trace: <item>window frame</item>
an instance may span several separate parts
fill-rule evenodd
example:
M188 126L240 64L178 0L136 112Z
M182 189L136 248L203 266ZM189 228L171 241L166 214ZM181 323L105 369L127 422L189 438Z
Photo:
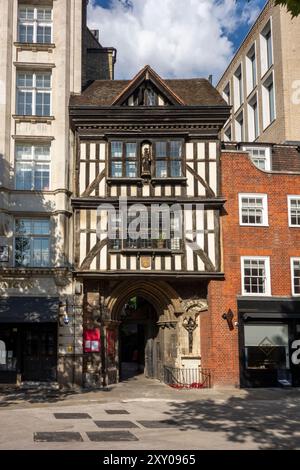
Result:
M24 70L18 69L16 75L16 116L31 116L44 118L53 116L52 115L52 71ZM49 94L50 97L49 114L37 114L37 93ZM31 114L19 114L19 93L31 93ZM37 87L37 75L48 75L50 78L50 88L43 88ZM20 74L25 74L32 75L32 86L20 86L18 83L18 79Z
M109 156L108 175L108 179L112 179L117 181L126 179L131 180L140 179L140 162L138 157L140 152L140 141L132 139L127 139L125 140L121 139L117 140L113 139L108 142L109 150ZM126 162L136 162L136 177L126 176ZM122 147L122 156L118 158L112 158L112 143L121 143ZM131 157L131 158L127 160L126 155L126 146L129 144L136 144L136 158ZM122 176L114 176L112 173L112 166L113 162L121 162L122 168Z
M243 151L248 152L250 158L255 167L261 171L271 171L271 147L245 145L242 148ZM265 156L266 166L264 169L259 167L254 161L256 159L251 152L253 151L251 150L264 150L265 152Z
M51 151L51 142L27 142L17 141L15 144L15 185L14 183L15 190L22 191L31 191L46 192L51 191L52 168ZM31 165L31 189L19 189L17 183L17 173L18 163L26 163ZM48 189L37 189L35 186L35 178L36 168L40 165L38 164L44 165L48 164L49 171L49 182ZM31 147L31 160L18 160L17 153L17 149L19 146L26 147ZM49 147L49 155L48 159L39 160L35 158L35 147Z
M300 257L291 257L290 260L291 278L291 282L292 296L295 297L300 297L300 291L299 293L295 293L295 283L294 266L294 261L299 261L299 265L300 263ZM299 278L300 280L300 277Z
M172 139L168 138L169 139L152 139L152 149L153 163L151 171L152 173L152 179L159 180L164 180L166 177L168 180L172 179L176 180L185 177L184 172L185 165L184 164L185 158L185 154L184 149L185 147L183 139L177 138ZM181 157L171 158L171 142L179 142L181 145ZM157 161L166 161L167 176L157 176ZM166 143L166 157L157 157L156 152L156 144L160 142ZM171 175L172 162L176 162L174 161L181 162L181 174L176 176Z
M18 6L18 20L17 37L18 43L26 45L27 44L45 45L49 45L53 44L53 4L49 5L36 5L24 4L20 3ZM28 25L33 27L33 41L31 42L28 41L22 42L20 36L20 25ZM51 35L50 42L40 42L36 39L38 39L38 27L51 27ZM21 20L20 15L20 11L25 8L29 8L33 9L33 20ZM51 10L51 20L38 20L38 10Z
M52 266L51 257L51 217L42 217L38 218L32 217L16 217L14 221L14 230L13 255L13 259L14 267L21 268L43 268L47 269ZM38 238L41 239L48 239L48 265L36 265L33 263L34 255L33 240ZM21 237L30 239L30 264L26 265L22 264L18 264L16 260L16 242L17 238L21 238ZM48 221L49 227L49 232L46 234L35 234L33 230L32 231L33 223L37 221ZM30 234L22 234L17 231L17 221L22 220L30 221L31 226L31 230Z
M289 195L287 196L288 202L288 226L291 228L300 228L300 223L298 224L292 224L291 221L291 204L291 200L296 199L300 201L300 195ZM300 211L300 203L299 205L299 213Z
M151 211L148 207L148 227L147 232L150 238L139 238L135 241L128 238L124 239L122 237L122 229L119 228L121 224L121 219L119 213L113 215L116 232L119 238L109 240L109 252L115 253L118 252L158 252L178 253L182 254L184 249L184 238L172 238L172 232L174 235L175 227L174 213L170 222L170 238L162 238L161 236L157 239L151 239ZM141 240L149 240L149 246L142 246ZM160 218L159 226L160 228L160 233L163 233L163 227L161 224L161 212L159 212ZM173 248L172 243L173 239L178 244L178 248ZM129 217L127 220L127 231L131 220ZM181 233L185 233L183 229ZM134 246L130 246L131 242ZM136 218L134 215L133 220ZM184 223L183 219L181 223Z
M270 257L268 256L256 256L250 255L252 256L241 256L241 288L242 296L257 297L255 296L262 297L269 297L272 295L271 290L271 278ZM266 283L265 282L266 288L266 292L263 293L259 293L255 292L250 293L245 290L245 260L265 261Z
M267 227L269 226L268 219L268 195L263 193L239 193L239 222L240 226ZM242 208L243 210L242 203L242 199L247 197L248 198L262 198L262 206L263 210L262 215L262 223L244 223L242 220Z

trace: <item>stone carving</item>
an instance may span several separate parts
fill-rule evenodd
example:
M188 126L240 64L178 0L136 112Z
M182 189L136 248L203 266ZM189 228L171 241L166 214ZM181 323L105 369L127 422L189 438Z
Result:
M151 150L149 145L147 144L145 144L142 149L141 165L142 167L142 175L150 175L151 173L151 161L152 159L151 154Z
M190 316L188 320L187 316L183 321L183 327L187 330L188 334L189 344L189 353L191 354L193 351L193 333L194 331L197 327L197 322L191 317Z
M5 213L0 213L0 237L7 237L11 236L12 232L11 220L8 215L4 214Z
M195 315L199 314L199 313L207 310L208 308L207 300L203 299L188 299L182 301L182 306L185 313Z
M29 290L34 288L36 283L34 280L30 279L12 279L0 278L0 290L11 289Z

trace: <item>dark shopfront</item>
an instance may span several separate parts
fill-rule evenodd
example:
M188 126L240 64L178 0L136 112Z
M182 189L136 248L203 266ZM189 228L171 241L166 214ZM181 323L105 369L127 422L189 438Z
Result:
M238 299L239 317L240 347L241 387L261 387L300 386L300 299L274 299Z
M12 297L5 299L0 299L0 383L5 384L14 384L27 381L44 382L56 381L57 357L57 324L59 304L58 298L18 297Z

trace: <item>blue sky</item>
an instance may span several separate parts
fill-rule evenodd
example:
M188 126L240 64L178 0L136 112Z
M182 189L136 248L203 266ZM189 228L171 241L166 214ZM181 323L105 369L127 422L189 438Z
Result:
M118 57L116 71L116 78L130 78L143 66L148 63L154 67L163 77L168 78L200 76L207 76L212 73L215 81L219 78L226 65L244 38L267 0L236 0L179 0L90 0L88 18L90 28L100 29L100 40L103 46L112 46L118 49ZM132 3L132 8L126 8L126 3Z

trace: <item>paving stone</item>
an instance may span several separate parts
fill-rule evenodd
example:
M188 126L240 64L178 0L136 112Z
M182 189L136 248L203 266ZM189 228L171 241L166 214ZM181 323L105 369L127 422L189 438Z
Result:
M101 428L128 428L126 429L133 428L138 428L138 426L134 423L130 421L116 421L110 420L112 421L94 421L97 426Z
M142 421L138 421L139 424L146 428L154 428L152 429L159 428L166 428L175 427L179 426L179 424L173 421L158 421L144 420Z
M124 441L138 441L139 439L129 431L105 431L103 432L87 432L87 435L90 440L94 442L110 441L114 442L119 441L119 442Z
M89 414L85 413L54 413L55 418L58 419L91 419L91 417Z
M116 415L121 414L119 415L131 414L126 410L105 410L106 413L112 415Z
M84 440L83 439L80 433L76 432L36 432L38 433L34 433L34 441L37 442L81 442Z

